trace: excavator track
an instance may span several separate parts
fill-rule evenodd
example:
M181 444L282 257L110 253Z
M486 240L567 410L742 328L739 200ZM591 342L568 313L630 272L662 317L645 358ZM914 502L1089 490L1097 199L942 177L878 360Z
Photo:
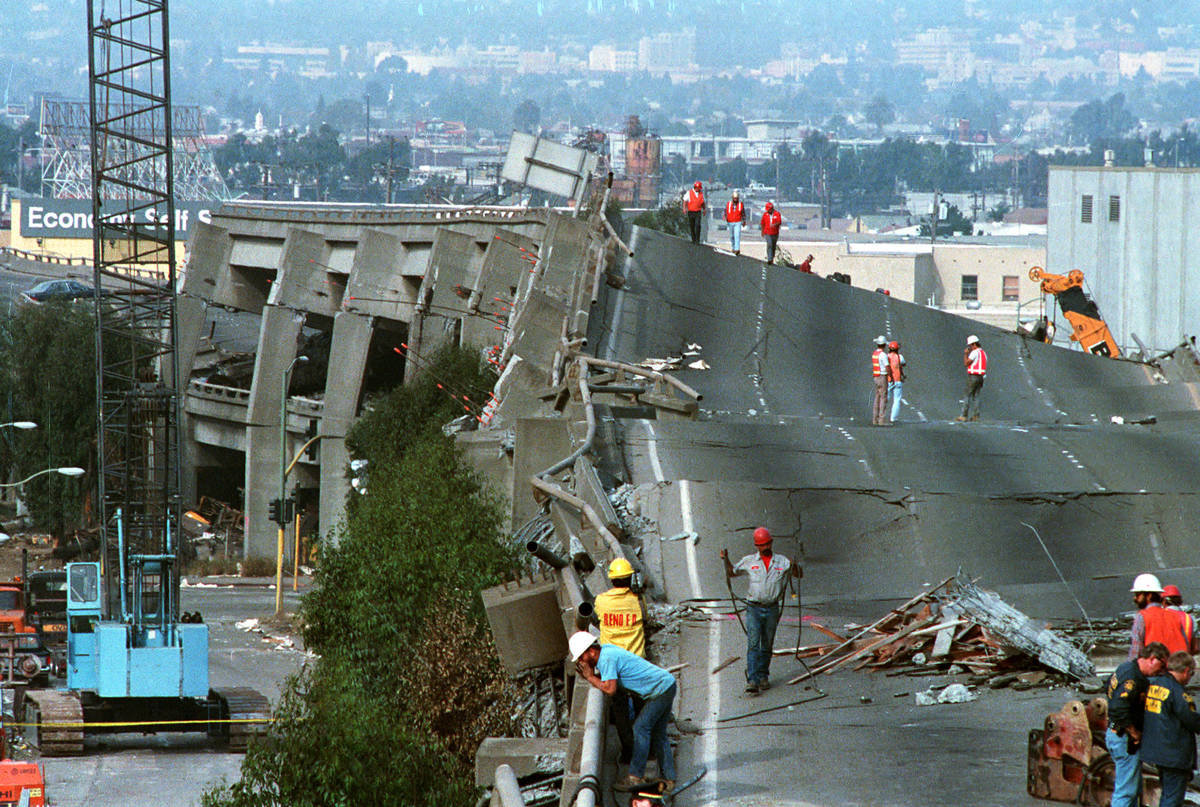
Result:
M265 733L271 713L270 704L267 698L254 689L242 687L229 687L211 690L220 705L221 718L235 722L224 724L225 728L219 734L226 737L230 751L244 752L252 738Z
M85 729L81 702L75 693L51 690L29 690L24 695L24 722L34 724L25 734L26 739L39 750L42 756L71 756L82 754ZM60 728L53 724L67 724Z

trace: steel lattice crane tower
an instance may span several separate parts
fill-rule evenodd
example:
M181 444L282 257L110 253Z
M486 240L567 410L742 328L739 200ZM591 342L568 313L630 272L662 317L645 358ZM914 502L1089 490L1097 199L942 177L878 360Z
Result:
M167 0L88 0L90 122L96 334L98 481L97 515L101 526L100 561L68 564L68 653L66 689L27 692L26 721L38 724L37 743L45 753L80 753L85 732L121 730L207 731L243 748L249 735L261 731L268 704L253 689L209 689L207 625L191 615L180 616L180 385L175 348L176 230Z

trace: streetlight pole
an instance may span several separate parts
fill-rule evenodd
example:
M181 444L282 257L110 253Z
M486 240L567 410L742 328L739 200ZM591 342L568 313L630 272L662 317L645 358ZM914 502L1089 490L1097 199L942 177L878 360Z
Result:
M0 483L0 487L16 487L28 482L36 477L52 473L58 473L65 476L72 477L82 476L85 472L84 468L68 466L64 467L49 468L38 471L23 479L16 482L6 483Z
M279 504L277 542L275 591L276 589L275 611L277 617L282 611L282 572L286 515L286 478L288 470L286 451L287 442L286 419L286 408L291 374L296 364L309 361L306 355L297 355L288 366L283 375L282 380L280 407L280 449L279 453L280 471Z

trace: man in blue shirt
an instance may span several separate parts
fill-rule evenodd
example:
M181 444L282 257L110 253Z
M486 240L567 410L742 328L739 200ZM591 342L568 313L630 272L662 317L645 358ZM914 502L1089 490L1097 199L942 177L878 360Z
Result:
M1193 698L1183 690L1192 677L1195 667L1193 656L1180 650L1167 659L1166 674L1150 678L1146 694L1141 756L1143 761L1156 765L1159 770L1162 789L1159 803L1160 807L1180 807L1184 802L1188 783L1196 766L1196 733L1200 731L1200 715L1196 711Z
M635 654L613 645L600 645L594 635L581 631L571 635L569 642L571 657L579 674L593 686L612 697L619 688L643 698L644 704L633 725L634 745L627 779L614 787L621 790L630 790L646 783L644 769L652 746L657 758L665 792L673 788L676 775L672 749L666 733L677 688L674 677L667 671Z

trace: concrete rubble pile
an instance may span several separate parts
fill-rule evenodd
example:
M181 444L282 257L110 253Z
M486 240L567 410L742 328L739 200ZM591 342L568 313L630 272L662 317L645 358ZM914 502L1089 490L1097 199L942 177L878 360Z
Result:
M1058 632L1036 623L992 593L979 588L961 573L914 597L867 627L858 627L844 636L826 627L812 624L834 641L800 647L797 655L805 659L815 659L806 672L788 683L796 683L816 675L849 668L858 671L888 670L890 675L905 674L915 676L965 673L975 677L971 680L997 688L1011 685L1016 688L1065 682L1067 677L1078 680L1091 679L1096 673L1086 655Z

